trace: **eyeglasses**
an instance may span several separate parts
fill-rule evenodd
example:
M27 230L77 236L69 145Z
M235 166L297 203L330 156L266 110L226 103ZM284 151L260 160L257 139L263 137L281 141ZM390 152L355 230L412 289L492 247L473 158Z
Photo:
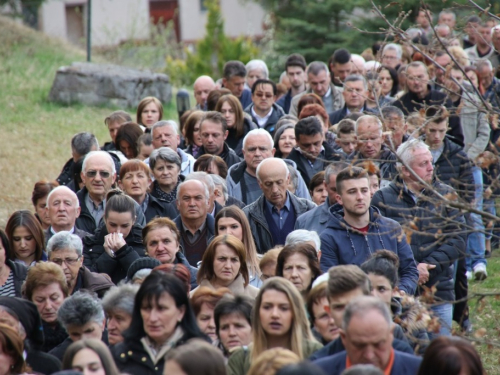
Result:
M255 97L256 96L260 98L264 98L262 97L269 99L273 97L273 95L272 94L268 94L257 92L259 93L255 93Z
M66 265L71 266L75 264L79 261L81 257L76 257L78 258L73 258L59 259L57 258L50 261L62 267L63 261Z
M96 177L97 173L103 178L109 178L111 174L110 172L104 171L100 171L90 170L85 172L85 174L87 178L92 178Z

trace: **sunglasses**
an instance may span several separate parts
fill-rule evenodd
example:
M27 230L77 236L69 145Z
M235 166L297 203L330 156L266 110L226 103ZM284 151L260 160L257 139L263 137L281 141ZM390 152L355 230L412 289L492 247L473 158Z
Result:
M100 171L90 170L85 172L85 174L87 178L92 178L96 177L97 173L99 173L100 177L105 178L109 178L111 174L110 172L104 171Z

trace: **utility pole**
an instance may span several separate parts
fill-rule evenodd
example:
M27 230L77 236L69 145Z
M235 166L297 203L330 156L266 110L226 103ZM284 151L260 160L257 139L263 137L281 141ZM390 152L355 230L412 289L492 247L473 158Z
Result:
M87 62L91 62L91 18L92 0L87 0Z

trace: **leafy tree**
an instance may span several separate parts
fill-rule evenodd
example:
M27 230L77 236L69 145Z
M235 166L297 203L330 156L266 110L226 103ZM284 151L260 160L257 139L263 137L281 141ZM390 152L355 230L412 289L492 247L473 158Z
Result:
M36 28L38 25L38 10L40 6L45 0L0 0L0 6L8 5L14 17L21 17L25 23L31 27Z

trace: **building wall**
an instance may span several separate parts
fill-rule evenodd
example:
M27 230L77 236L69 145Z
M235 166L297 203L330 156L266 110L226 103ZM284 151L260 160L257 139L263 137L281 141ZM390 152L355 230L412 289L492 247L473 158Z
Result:
M98 46L113 45L127 39L144 39L148 37L149 33L149 0L92 0L92 46ZM82 5L83 17L83 24L86 29L86 0L48 0L40 7L40 29L48 35L57 37L68 40L68 32L66 14L66 6Z
M261 6L248 0L220 0L221 10L225 23L225 34L231 37L246 36L259 36L263 34L263 24L265 13ZM179 0L179 9L181 40L190 42L204 38L205 33L205 27L207 20L207 12L201 9L202 0Z

